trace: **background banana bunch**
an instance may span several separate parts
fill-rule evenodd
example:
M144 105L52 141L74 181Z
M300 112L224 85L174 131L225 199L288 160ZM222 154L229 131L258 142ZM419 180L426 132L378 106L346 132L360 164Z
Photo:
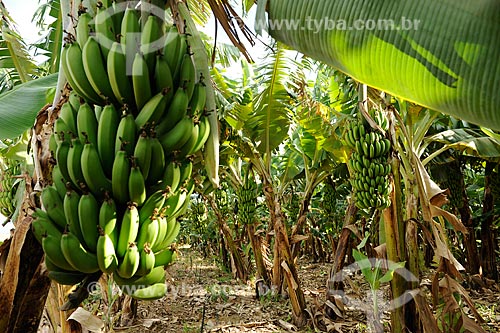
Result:
M4 159L2 165L2 169L0 173L0 213L6 217L10 217L14 214L15 210L15 206L13 201L16 191L15 180L15 176L19 175L20 171L19 164L15 161L8 159Z
M375 130L368 125L357 119L350 123L344 134L344 139L349 147L353 150L348 162L351 175L350 181L355 193L356 205L361 209L366 209L370 208L383 209L390 206L390 197L389 199L390 188L388 177L391 171L391 166L387 163L391 148L391 143L379 132ZM383 130L387 131L389 127L388 120L384 114L378 110L373 109L369 111L371 117Z
M239 190L237 194L238 196L238 217L240 222L245 225L254 223L257 201L257 194L256 190L257 188L256 183L252 179L246 178L243 185Z
M175 26L167 26L163 18L149 14L144 21L144 13L125 2L97 2L95 18L81 8L76 28L76 36L68 34L62 55L62 67L73 91L60 109L59 117L55 122L50 147L57 163L53 169L53 185L44 188L40 197L46 211L38 210L34 217L33 230L45 253L50 277L61 284L77 284L98 271L111 274L124 293L139 299L154 299L162 297L166 291L164 266L175 260L175 252L169 248L179 232L180 225L176 218L186 212L195 184L191 177L193 165L191 156L202 149L211 131L205 109L206 90L202 79L197 77L186 36L179 33Z
M321 200L322 207L328 217L333 217L337 212L337 194L334 182L332 180L329 176L325 181L325 185L322 194L322 202Z

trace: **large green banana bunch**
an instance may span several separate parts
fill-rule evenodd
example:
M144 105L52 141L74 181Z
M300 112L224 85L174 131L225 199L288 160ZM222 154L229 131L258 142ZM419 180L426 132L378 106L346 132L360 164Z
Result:
M169 249L181 229L177 218L187 210L195 185L191 176L193 168L192 156L202 149L211 130L205 108L206 90L203 78L197 78L186 35L179 33L175 26L167 26L163 19L150 15L141 23L141 10L127 6L127 2L115 2L111 5L98 1L95 18L81 9L76 28L76 37L68 34L62 55L62 66L73 91L61 108L50 143L50 148L57 163L53 171L53 184L42 191L42 203L46 212L38 211L33 224L33 229L51 263L47 266L56 281L72 283L99 270L113 276L115 281L125 293L139 299L155 299L165 295L163 267L176 259L175 251Z
M257 187L255 182L251 178L247 178L244 183L242 187L238 191L238 215L239 221L243 224L252 224L255 219L256 208L257 202L257 193L256 191Z
M350 123L344 134L344 139L348 146L353 150L348 162L351 175L351 184L354 190L356 205L361 209L366 209L370 208L383 209L390 206L390 186L388 180L388 176L391 171L390 163L388 165L388 158L391 147L390 141L383 136L379 131L375 130L361 121L356 120ZM372 109L369 113L372 119L384 130L388 131L388 121L385 115L379 110Z
M328 177L325 182L325 184L324 188L322 192L322 207L327 217L333 217L337 212L337 204L336 206L337 199L337 195L335 186L333 182L330 177Z
M14 177L18 175L20 171L19 165L17 162L7 159L3 164L2 170L0 170L0 213L6 217L10 217L15 211L15 206L13 201L16 189Z
M463 194L465 190L465 185L461 166L459 160L456 159L451 162L446 164L443 168L447 170L446 177L442 184L443 188L449 189L448 199L451 206L458 208L462 208L464 203L463 198Z
M497 169L497 171L492 172L491 178L491 182L490 187L495 201L498 201L500 198L500 173Z

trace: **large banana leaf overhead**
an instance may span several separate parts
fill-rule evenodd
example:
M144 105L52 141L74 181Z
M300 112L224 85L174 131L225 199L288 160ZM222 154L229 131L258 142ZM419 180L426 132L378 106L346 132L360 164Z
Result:
M417 1L399 0L268 0L269 32L276 39L312 57L334 66L359 81L411 101L459 118L494 129L500 130L500 0L421 0ZM395 23L392 30L387 19Z

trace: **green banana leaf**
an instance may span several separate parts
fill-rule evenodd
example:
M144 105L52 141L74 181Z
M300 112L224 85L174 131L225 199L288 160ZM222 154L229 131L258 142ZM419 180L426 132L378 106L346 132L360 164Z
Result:
M447 130L429 137L424 140L427 142L438 142L443 144L448 148L464 152L470 155L482 158L483 159L493 161L500 161L500 140L486 135L482 131L464 128L458 129Z
M263 26L262 13L267 1L268 15L268 30L274 38L313 58L320 60L335 67L359 81L399 97L447 114L496 130L500 130L500 93L500 2L496 0L423 0L417 1L395 0L268 0L260 1L256 25L257 29Z
M62 12L59 0L51 0L41 4L35 13L33 19L39 29L47 31L46 35L42 37L39 41L35 43L36 50L36 54L42 54L48 57L46 61L49 73L54 73L58 71L62 44L63 27L62 20Z
M33 125L37 114L41 108L51 101L50 91L56 87L58 78L58 73L27 82L17 86L13 89L0 95L0 117L2 125L0 128L0 139L5 139L18 137L25 131Z

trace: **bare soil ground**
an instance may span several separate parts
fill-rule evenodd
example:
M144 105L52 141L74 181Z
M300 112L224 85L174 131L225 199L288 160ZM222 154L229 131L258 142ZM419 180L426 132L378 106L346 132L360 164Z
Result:
M298 331L291 323L291 310L287 299L277 298L256 299L252 281L246 284L234 280L230 274L220 269L215 260L203 259L194 251L184 249L177 262L166 270L170 290L167 296L154 302L139 302L137 317L132 326L120 328L116 327L114 331L135 333L146 332L216 332L220 333L245 332L268 333ZM330 322L329 327L332 332L367 332L367 316L364 309L370 308L372 303L366 296L368 288L361 276L355 276L346 282L346 293L350 301L346 306L344 318L336 322ZM299 262L299 272L302 285L311 313L318 315L314 306L323 302L330 264L311 263L302 258ZM485 320L483 327L487 332L500 332L500 296L498 284L487 288L469 291L478 310ZM382 316L387 329L389 315L386 311ZM313 332L313 328L305 328L300 332ZM384 311L384 302L380 302L381 311ZM382 292L387 294L387 289L382 288ZM382 295L382 300L387 296Z

